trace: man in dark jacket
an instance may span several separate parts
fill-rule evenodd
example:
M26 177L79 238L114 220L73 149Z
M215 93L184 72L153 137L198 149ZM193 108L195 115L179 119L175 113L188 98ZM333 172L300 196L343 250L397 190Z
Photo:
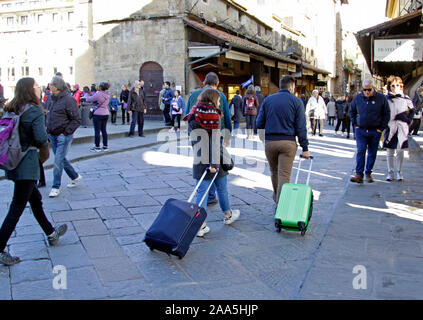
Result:
M291 76L286 76L280 80L280 86L281 90L277 93L269 96L265 99L261 107L256 121L259 132L260 139L265 141L265 151L266 157L269 163L274 194L274 202L278 203L282 185L289 182L294 161L297 150L296 136L298 137L299 143L302 148L304 158L309 158L306 122L303 104L299 98L295 97L295 79Z
M133 88L130 91L128 99L128 112L132 114L132 119L129 133L128 137L133 137L135 129L136 124L138 123L138 135L141 137L146 137L143 133L144 115L147 111L145 100L145 92L143 86L143 81L136 81Z
M66 158L70 146L73 139L73 134L81 124L81 118L79 109L76 101L70 93L64 80L56 76L50 82L51 94L47 100L46 104L47 114L46 121L47 131L53 152L55 156L53 174L53 184L49 197L57 197L60 192L61 179L63 168L72 181L68 186L70 188L74 187L82 178L75 170Z
M365 80L363 83L363 92L356 95L351 104L349 113L355 133L357 146L356 167L356 175L349 180L352 182L359 183L363 183L364 169L366 176L366 181L370 183L374 181L371 175L373 167L376 161L377 151L382 132L387 128L390 117L390 110L388 102L384 95L375 91L372 80ZM367 163L365 169L365 162L366 150L368 150Z
M162 100L164 104L164 108L163 112L166 126L170 126L172 125L171 121L170 112L170 105L172 100L175 96L173 91L170 87L170 82L166 81L165 84L165 90L163 94Z

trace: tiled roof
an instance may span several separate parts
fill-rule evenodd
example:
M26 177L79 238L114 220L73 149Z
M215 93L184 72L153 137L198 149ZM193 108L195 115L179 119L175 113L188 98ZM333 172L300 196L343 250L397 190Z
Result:
M299 62L295 60L285 57L269 49L250 41L221 30L214 28L204 24L185 17L183 19L186 24L195 29L215 39L231 43L233 47L245 50L276 59L286 62L295 64L299 64Z

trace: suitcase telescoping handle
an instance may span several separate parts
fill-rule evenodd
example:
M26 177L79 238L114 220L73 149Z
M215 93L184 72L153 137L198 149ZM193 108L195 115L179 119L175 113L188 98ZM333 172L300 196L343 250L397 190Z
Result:
M306 185L309 185L309 183L311 172L313 160L314 159L313 156L311 156L309 157L310 161L310 166L308 172L307 180ZM298 182L299 174L301 166L302 159L307 160L301 156L303 155L300 155L300 159L298 165L296 177L295 182L296 185Z
M188 200L188 202L191 202L193 199L199 187L200 186L209 170L209 168L207 168L203 174L201 178L195 187L194 190ZM200 204L203 203L203 202L208 195L210 189L219 172L218 170L217 170L213 178L200 202Z

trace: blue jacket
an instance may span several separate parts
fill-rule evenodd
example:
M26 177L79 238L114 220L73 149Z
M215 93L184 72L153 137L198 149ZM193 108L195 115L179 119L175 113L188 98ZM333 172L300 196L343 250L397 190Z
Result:
M308 151L308 144L305 114L303 105L300 99L291 94L288 90L283 89L276 93L265 98L257 116L256 123L258 129L265 129L265 141L291 140L295 141L295 138L298 137L299 143L303 150L304 151Z
M378 129L382 131L387 128L390 117L390 110L388 102L384 95L375 91L373 95L368 98L365 97L363 93L357 94L351 103L349 114L352 122L353 128L358 127L369 130L376 130Z
M173 90L169 88L167 89L166 89L163 95L163 103L166 105L170 105L172 100L175 96L173 91L171 91ZM168 99L169 100L164 100L164 99Z
M108 104L110 111L118 111L119 106L119 102L117 98L112 98L109 100L109 104Z

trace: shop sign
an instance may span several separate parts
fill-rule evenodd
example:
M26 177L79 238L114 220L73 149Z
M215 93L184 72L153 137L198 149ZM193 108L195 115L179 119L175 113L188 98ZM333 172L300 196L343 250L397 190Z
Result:
M374 61L387 62L412 62L423 61L423 39L396 39L394 40L378 39L374 41Z

